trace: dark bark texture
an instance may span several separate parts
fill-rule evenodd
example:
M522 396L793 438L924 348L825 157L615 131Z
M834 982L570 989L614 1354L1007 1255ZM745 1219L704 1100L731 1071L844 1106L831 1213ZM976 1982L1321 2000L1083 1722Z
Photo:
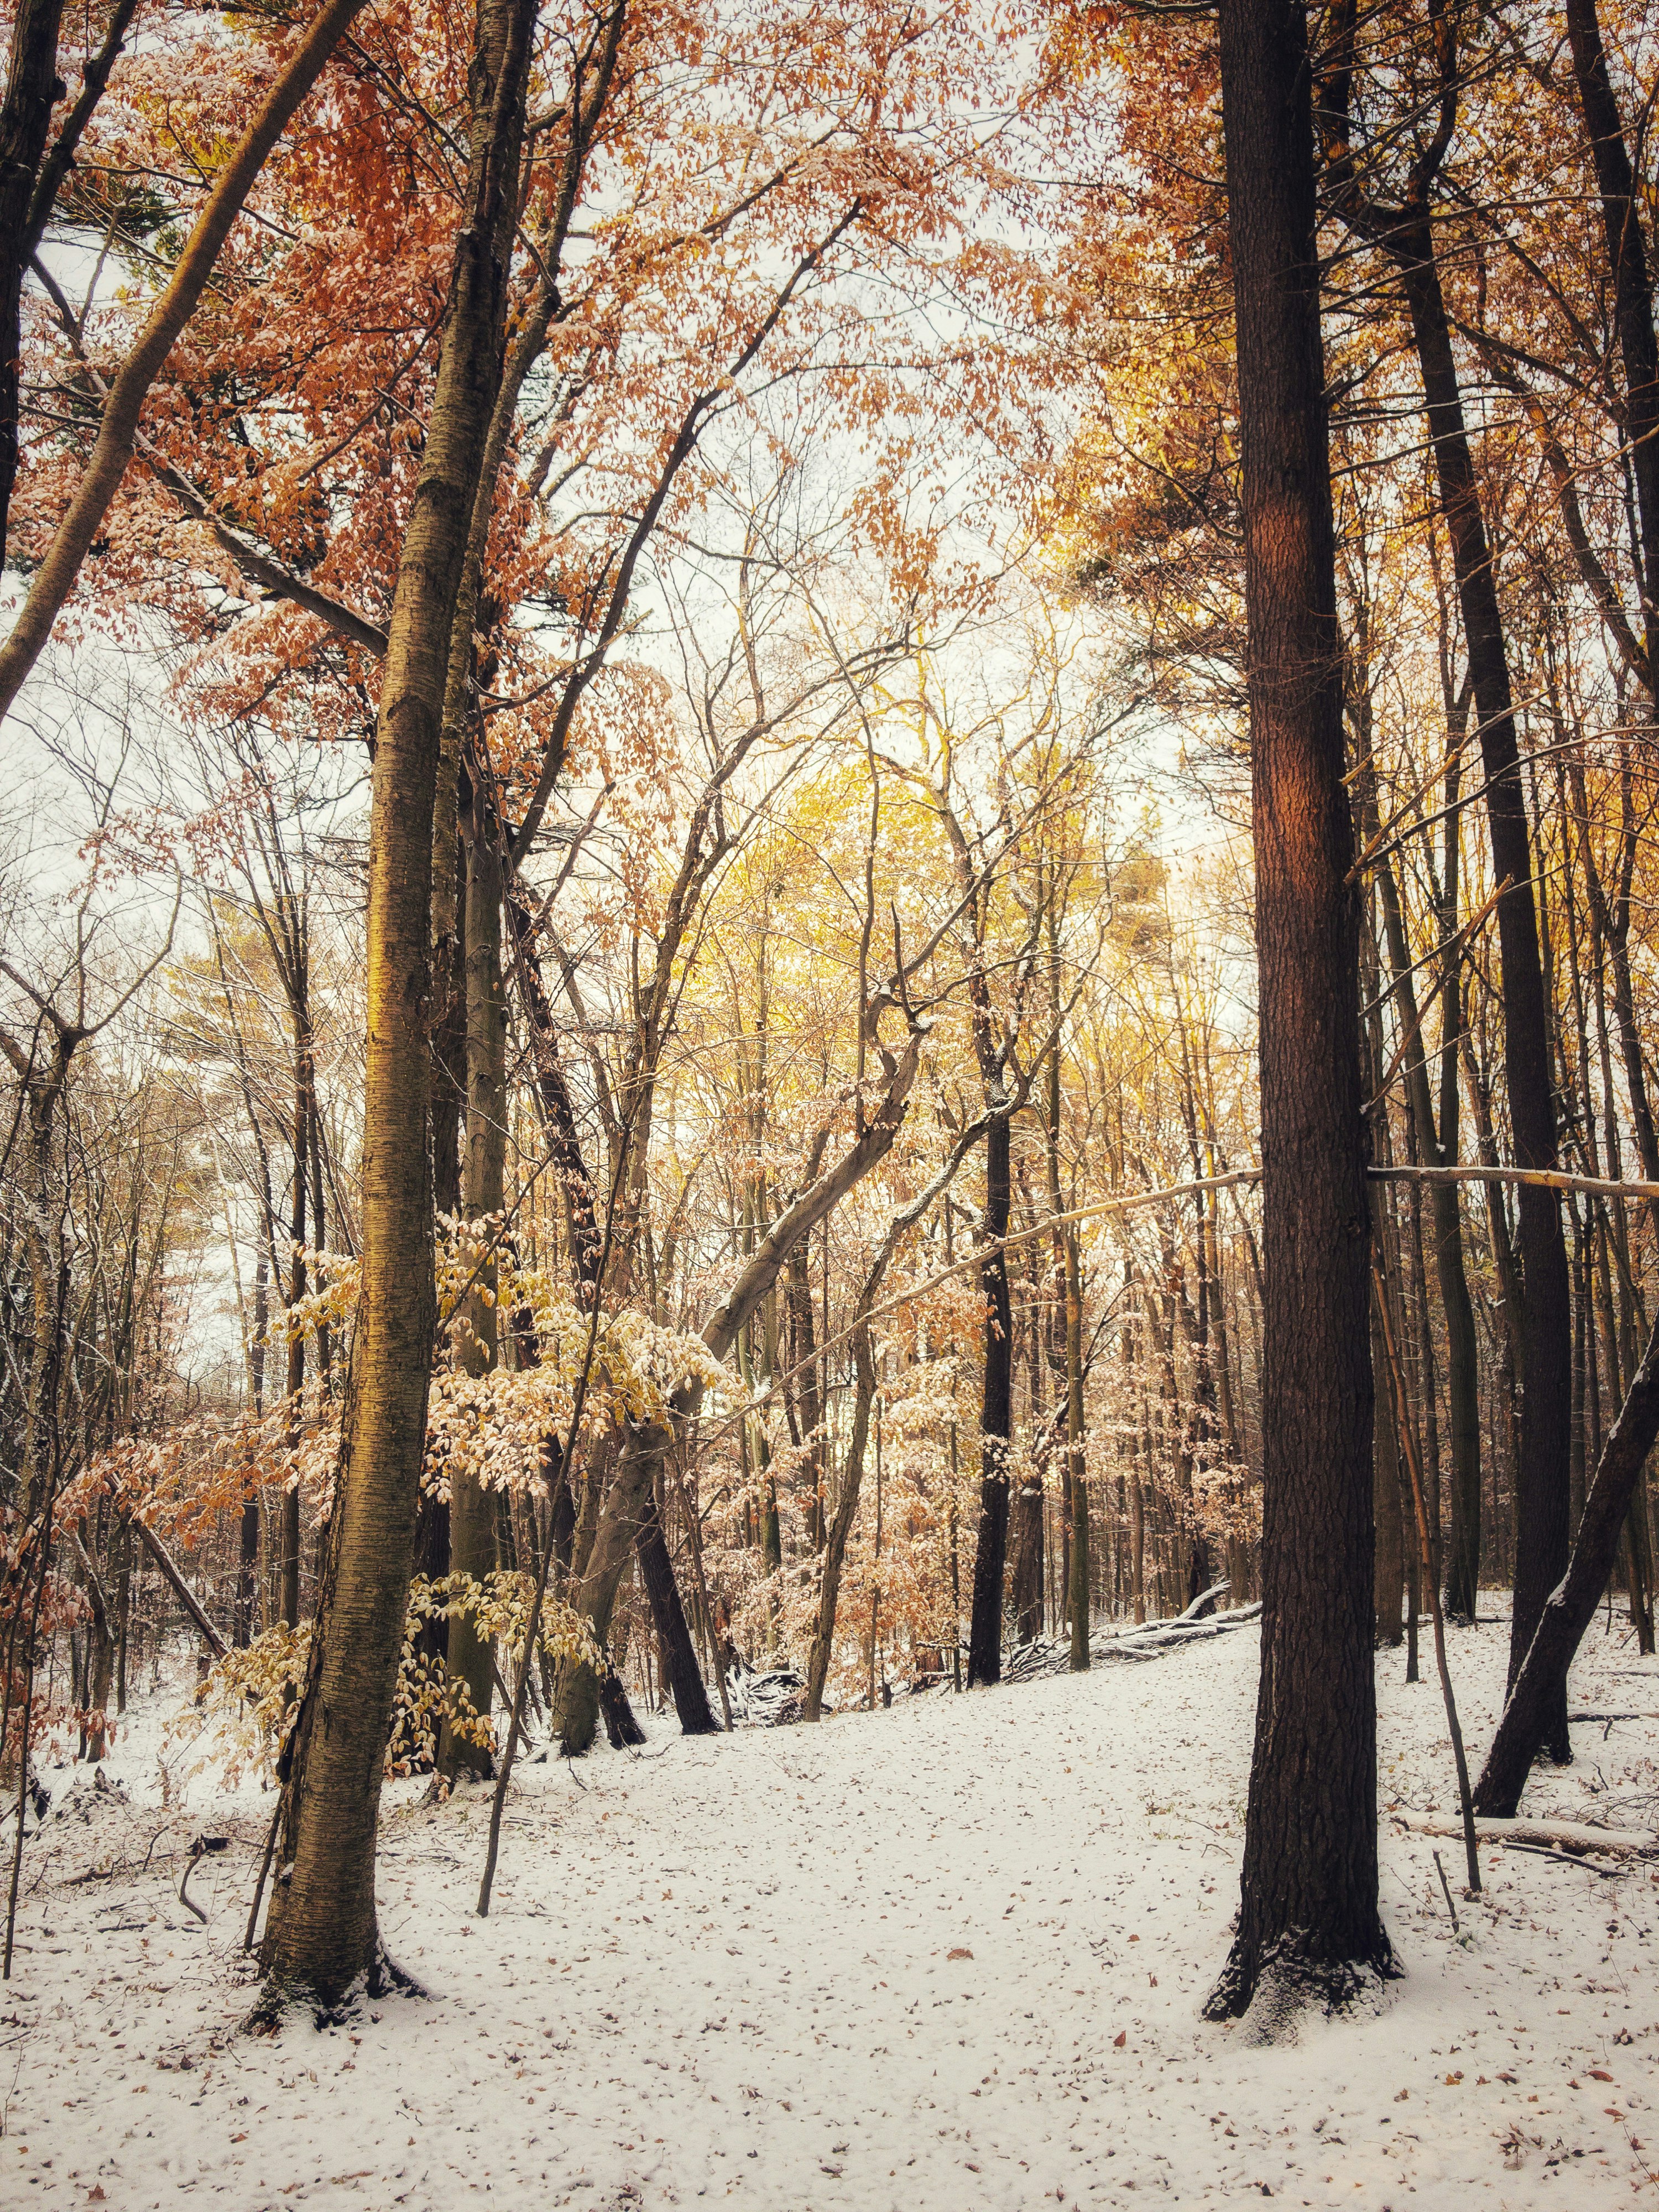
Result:
M993 1117L987 1133L987 1196L983 1235L994 1246L980 1270L986 1309L981 1413L981 1484L970 1621L969 1686L1000 1680L1003 1601L1009 1518L1008 1443L1011 1431L1012 1387L1012 1322L1006 1251L1000 1242L1007 1236L1012 1200L1010 1116L1005 1111Z
M1291 0L1220 0L1220 55L1237 341L1260 994L1264 1242L1262 1656L1237 1935L1207 2012L1225 2018L1254 2005L1264 2031L1306 1998L1338 2005L1392 1960L1378 1911L1372 1616L1372 1385L1368 1343L1369 1246L1358 1021L1357 900L1346 883L1353 846L1343 773L1342 708L1315 219L1314 153L1304 9Z
M1510 887L1498 905L1506 1080L1516 1164L1549 1170L1557 1165L1557 1133L1549 1048L1549 1025L1510 676L1491 554L1465 422L1449 326L1428 217L1419 214L1390 229L1383 241L1400 267L1419 353L1443 514L1453 550L1486 786L1486 814L1495 873ZM1571 1295L1559 1200L1549 1190L1527 1185L1519 1193L1523 1389L1516 1486L1516 1551L1510 1674L1517 1674L1547 1598L1565 1570L1570 1535ZM1548 1734L1553 1754L1563 1761L1570 1756L1565 1693Z
M18 464L21 282L29 252L27 219L45 150L52 106L64 88L58 76L58 50L63 0L22 0L15 13L3 98L0 105L0 557L5 549L9 504Z

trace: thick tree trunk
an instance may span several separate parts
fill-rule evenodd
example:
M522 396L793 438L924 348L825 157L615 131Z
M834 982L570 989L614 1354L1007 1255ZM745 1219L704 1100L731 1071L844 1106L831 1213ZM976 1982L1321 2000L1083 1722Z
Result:
M1220 0L1220 58L1237 340L1260 990L1263 1188L1263 1652L1237 1929L1230 1960L1206 2008L1212 2018L1242 2014L1261 1993L1264 2031L1305 1996L1339 2005L1392 1957L1378 1911L1372 1611L1372 1388L1369 1347L1369 1243L1358 1013L1358 908L1346 881L1353 854L1346 796L1319 294L1306 15L1296 0Z
M1567 1671L1609 1579L1632 1499L1647 1456L1659 1436L1659 1326L1657 1322L1613 1429L1607 1440L1586 1503L1566 1573L1547 1598L1510 1695L1474 1795L1474 1810L1484 1817L1510 1818L1516 1814L1533 1760L1547 1744L1557 1710L1565 1702Z
M667 1683L684 1734L706 1735L721 1732L714 1717L666 1544L654 1486L641 1502L635 1540L636 1556L662 1657Z
M328 1564L313 1660L295 1733L279 1867L261 1959L274 1989L304 1988L331 2004L361 1978L384 1975L374 1904L375 1826L409 1588L436 1317L428 1149L431 843L438 747L453 621L484 438L501 368L498 338L514 220L533 7L528 0L479 0L472 76L472 153L422 463L402 552L377 720L367 919L367 1016L361 1298Z
M987 1194L983 1234L993 1248L980 1268L986 1307L981 1419L981 1475L969 1635L968 1686L1000 1680L1003 1602L1010 1504L1007 1457L1012 1421L1012 1311L1006 1252L1000 1241L1007 1236L1012 1199L1010 1115L1004 1111L994 1113L987 1132Z
M1510 886L1498 905L1507 1088L1516 1161L1522 1167L1552 1169L1558 1164L1549 1046L1549 1022L1508 656L1431 226L1424 215L1389 230L1383 241L1401 269L1423 377L1443 510L1452 546L1486 783L1486 811L1495 872ZM1558 1199L1546 1189L1524 1185L1519 1194L1520 1248L1524 1290L1522 1416L1517 1480L1515 1595L1510 1662L1511 1681L1521 1666L1546 1599L1565 1569L1569 1543L1571 1302ZM1548 1735L1553 1757L1570 1758L1565 1692Z

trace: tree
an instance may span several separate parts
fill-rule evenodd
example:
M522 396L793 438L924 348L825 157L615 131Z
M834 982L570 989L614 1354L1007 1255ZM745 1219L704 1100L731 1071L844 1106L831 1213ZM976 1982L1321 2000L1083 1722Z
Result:
M376 726L367 951L369 1011L361 1295L339 1485L313 1661L294 1735L283 1813L285 1879L276 1892L261 1957L274 1990L304 1990L330 2003L364 1977L377 1984L386 1974L374 1910L375 1825L409 1584L436 1322L428 1124L429 1054L426 1030L431 897L431 826L451 635L486 432L501 373L501 306L511 251L533 14L529 0L480 0L475 35L467 219L459 235L423 464L404 546Z
M1262 1655L1237 1935L1207 2013L1225 2018L1260 2003L1264 2027L1308 1997L1336 2007L1392 1960L1377 1903L1375 1703L1370 1634L1372 1384L1367 1352L1368 1239L1358 1030L1357 927L1342 744L1341 695L1315 221L1314 149L1305 11L1295 0L1220 0L1220 64L1237 329L1260 998L1263 1196L1263 1580Z
M1437 82L1432 126L1417 146L1398 205L1387 206L1359 189L1347 125L1353 85L1354 7L1344 7L1320 112L1346 214L1386 253L1400 273L1419 364L1440 499L1459 592L1482 763L1493 863L1506 887L1498 904L1506 1073L1510 1120L1520 1164L1547 1170L1557 1165L1549 1023L1510 666L1498 593L1493 553L1468 434L1435 239L1432 198L1456 125L1459 92L1456 10L1448 0L1429 0L1429 27ZM1517 1544L1510 1675L1517 1673L1546 1597L1564 1570L1568 1546L1571 1310L1565 1249L1558 1201L1547 1188L1526 1184L1520 1192L1524 1382L1517 1476ZM1553 1757L1570 1757L1565 1697L1550 1735Z

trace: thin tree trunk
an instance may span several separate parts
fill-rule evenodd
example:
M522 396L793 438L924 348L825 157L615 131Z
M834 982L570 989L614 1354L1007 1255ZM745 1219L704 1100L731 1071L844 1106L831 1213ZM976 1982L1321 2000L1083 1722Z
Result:
M1374 1637L1378 1648L1397 1648L1402 1641L1406 1576L1399 1441L1392 1401L1385 1395L1377 1406L1374 1425L1374 1507L1376 1528L1374 1572ZM1370 1334L1373 1372L1381 1371L1384 1341L1373 1291Z
M285 1383L289 1423L287 1442L289 1452L296 1452L301 1440L305 1370L305 1337L291 1320L307 1290L307 1272L304 1256L308 1191L307 1162L310 1123L308 1106L309 1035L303 1000L296 995L293 1012L295 1029L295 1074L292 1136L293 1165L289 1222L289 1273L286 1304L289 1322ZM297 1481L283 1488L280 1503L279 1601L281 1618L291 1630L299 1625L301 1528L300 1493Z
M1565 14L1574 70L1597 178L1608 260L1614 279L1614 308L1626 378L1624 435L1638 494L1642 572L1644 577L1644 623L1650 698L1659 684L1659 341L1656 337L1647 250L1641 223L1640 203L1601 33L1595 0L1565 0Z
M1012 1199L1010 1115L994 1110L987 1132L987 1195L983 1237L992 1246L981 1268L981 1280L986 1304L981 1416L981 1473L972 1596L968 1676L969 1686L1000 1680L1003 1601L1010 1502L1007 1459L1012 1419L1012 1326L1006 1251L1000 1241L1007 1235Z
M1435 1262L1447 1333L1447 1368L1452 1461L1451 1541L1447 1548L1444 1609L1450 1619L1467 1621L1474 1618L1479 1567L1480 1478L1477 1351L1463 1246L1461 1194L1454 1184L1435 1183L1430 1188ZM1398 1000L1396 1015L1402 1034L1410 1035L1419 1020L1401 902L1392 873L1385 861L1377 871L1390 963ZM1406 1055L1406 1091L1420 1158L1430 1165L1455 1164L1437 1129L1425 1058L1420 1048L1413 1046ZM1448 1044L1455 1032L1444 1030Z
M860 1323L853 1337L856 1387L852 1427L836 1510L830 1521L822 1553L819 1600L810 1654L802 1717L807 1723L818 1722L833 1652L836 1618L845 1555L858 1505L876 1385L875 1366L867 1324Z
M1506 1081L1516 1160L1520 1166L1550 1170L1558 1164L1548 1012L1508 656L1431 224L1425 214L1419 213L1388 231L1382 241L1401 270L1418 350L1444 517L1452 546L1486 784L1486 813L1495 872L1510 887L1498 904ZM1510 1666L1511 1680L1522 1664L1545 1601L1565 1567L1568 1546L1571 1392L1571 1298L1559 1200L1549 1190L1524 1185L1519 1193L1520 1251L1525 1287L1523 1374L1516 1508L1516 1558ZM1552 1755L1561 1761L1570 1756L1565 1689L1549 1735Z

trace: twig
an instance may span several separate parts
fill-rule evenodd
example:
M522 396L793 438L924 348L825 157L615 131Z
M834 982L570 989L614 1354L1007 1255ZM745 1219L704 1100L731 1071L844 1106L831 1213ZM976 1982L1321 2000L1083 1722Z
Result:
M1440 1854L1436 1850L1431 1853L1448 1907L1455 1935L1459 1932L1458 1917Z
M274 1852L282 1813L282 1794L279 1790L277 1802L268 1832L256 1887L251 1905L243 1942L244 1954L251 1954L253 1948L257 1919Z
M1543 1845L1508 1839L1498 1839L1502 1848L1526 1852L1583 1868L1605 1878L1618 1879L1626 1869L1620 1866L1601 1866L1587 1856L1553 1850Z

